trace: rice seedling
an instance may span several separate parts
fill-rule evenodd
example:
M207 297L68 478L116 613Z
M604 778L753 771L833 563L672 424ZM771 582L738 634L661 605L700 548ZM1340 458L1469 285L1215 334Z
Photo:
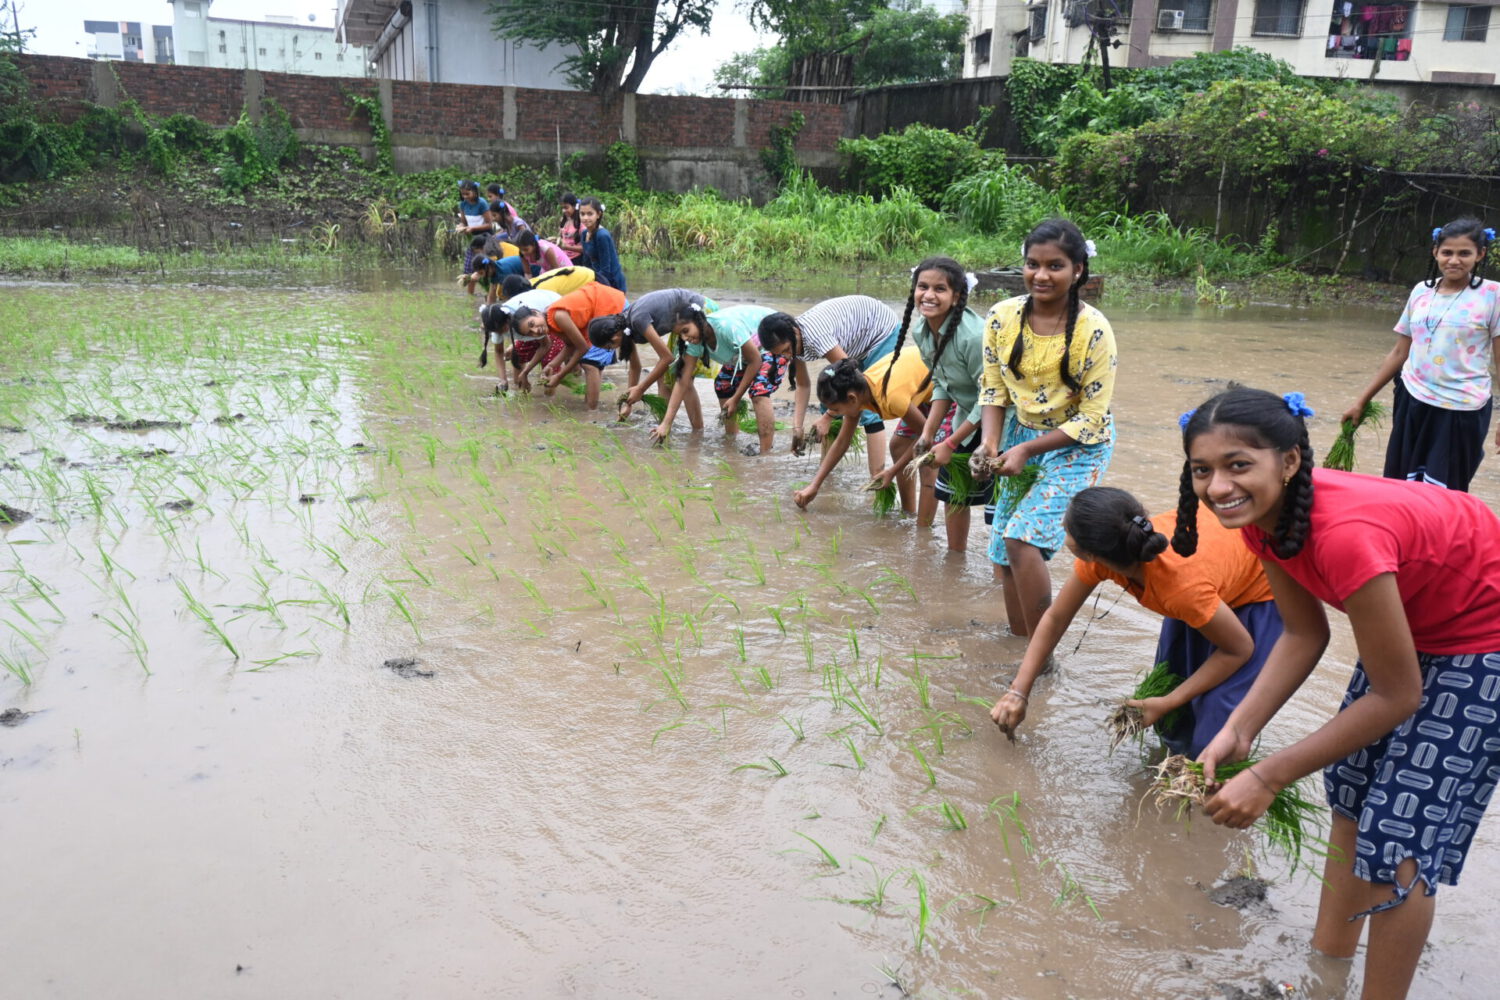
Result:
M872 494L872 507L874 514L878 517L883 518L893 513L899 505L899 490L894 482L885 483L881 477L877 476L870 480L863 490Z
M22 657L11 651L9 652L0 652L0 667L4 668L6 672L17 678L25 686L31 686L35 679L29 663Z
M739 765L731 769L731 773L743 770L759 770L772 773L775 778L785 777L790 772L775 758L767 756L766 763L753 762Z
M998 482L995 495L996 519L1003 516L1007 519L1013 514L1027 494L1041 478L1041 466L1028 463L1017 475L1006 477L996 477Z
M211 613L189 590L181 580L175 580L176 585L186 604L189 611L200 620L204 627L220 641L236 660L240 660L240 653L233 643L218 624Z
M805 740L804 724L803 719L799 716L795 721L787 718L784 714L777 717L788 729L792 734L796 742L801 742Z
M879 910L886 902L888 886L901 871L897 870L882 877L877 867L868 859L861 856L857 856L852 859L870 865L872 881L864 896L837 899L838 902L865 907L872 910Z
M932 912L929 902L927 885L921 873L913 869L909 869L906 884L915 887L917 892L917 915L913 930L915 950L920 954L926 943Z
M937 787L937 779L925 755L920 748L914 742L907 745L928 779L927 788L931 789Z
M1310 831L1320 826L1322 808L1303 795L1298 781L1277 792L1266 812L1256 824L1271 845L1286 854L1296 867L1301 866L1304 847L1318 854L1326 854L1328 844ZM1158 808L1172 806L1178 819L1185 818L1193 805L1201 805L1210 797L1202 764L1180 755L1171 755L1153 768L1156 778L1146 795L1153 796ZM1256 765L1259 761L1247 760L1220 764L1216 769L1216 780L1225 782Z
M794 830L793 835L800 837L807 841L815 847L826 864L830 867L836 869L840 869L841 865L833 854L819 842L810 836Z
M1340 432L1326 454L1323 463L1324 468L1346 471L1352 471L1355 463L1355 434L1357 429L1368 423L1377 428L1387 413L1385 405L1373 399L1363 407L1358 422L1342 421Z
M392 601L399 615L407 624L411 628L418 643L422 642L421 632L417 620L417 615L408 598L402 593L392 588L388 588L385 593Z
M1145 725L1142 710L1123 702L1110 715L1105 723L1111 734L1110 753L1114 752L1123 741L1133 738L1140 740L1144 738ZM1129 700L1140 700L1167 695L1181 683L1183 678L1171 670L1168 661L1162 661L1150 670L1137 685ZM1170 732L1182 716L1182 709L1178 708L1164 714L1156 723L1154 727L1159 734Z

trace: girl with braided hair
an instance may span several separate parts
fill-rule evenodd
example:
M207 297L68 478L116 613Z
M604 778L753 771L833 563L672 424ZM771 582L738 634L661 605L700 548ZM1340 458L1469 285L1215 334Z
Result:
M920 409L931 397L930 372L917 353L908 351L901 359L892 352L864 371L853 358L844 358L823 369L817 379L818 402L842 420L839 432L827 449L811 482L793 495L794 502L804 510L817 495L823 483L842 459L856 432L861 412L875 413L881 420L902 419L915 426L925 419ZM894 482L911 457L911 448L892 448L891 463L876 474L870 486L885 487ZM911 514L915 508L909 481L902 477L897 483L903 510Z
M995 722L1011 732L1026 718L1029 694L1074 618L1098 585L1108 580L1124 588L1141 606L1164 616L1153 663L1166 663L1183 681L1167 695L1127 702L1140 710L1148 727L1176 711L1170 730L1159 731L1163 742L1174 752L1195 756L1207 746L1249 689L1283 628L1261 563L1235 533L1211 521L1202 526L1197 550L1191 560L1168 548L1168 538L1175 533L1177 514L1169 511L1148 519L1143 505L1127 491L1109 487L1089 487L1074 496L1065 513L1066 548L1076 557L1072 572L1031 637L1017 675L990 713Z
M1483 268L1496 233L1476 219L1465 217L1433 230L1428 278L1414 287L1395 329L1397 340L1370 383L1342 417L1358 426L1367 404L1394 378L1394 412L1384 469L1385 477L1419 481L1465 492L1481 461L1492 413L1491 362L1500 367L1500 282L1483 278ZM1500 431L1497 427L1495 445L1500 451Z
M893 454L904 440L914 438L912 453L916 458L932 450L936 469L922 468L922 493L917 504L918 525L930 526L938 499L946 504L945 530L950 551L966 552L970 524L969 507L986 503L986 491L976 489L963 496L955 496L949 480L949 462L956 460L967 463L978 444L981 413L978 401L983 365L983 319L966 307L973 280L956 261L938 255L921 261L912 271L913 278L894 351L898 358L909 336L930 371L932 401L920 428L901 422L894 435Z
M755 413L761 455L770 453L774 445L775 421L770 396L779 386L787 368L786 361L763 351L757 333L760 322L773 311L768 308L751 305L732 306L709 313L701 297L683 300L671 325L678 349L670 398L663 419L651 432L652 443L661 444L667 439L680 404L697 391L694 381L700 364L711 361L722 366L713 384L728 437L738 432L738 405L748 395Z
M997 303L986 320L980 402L982 430L980 447L970 464L977 477L1018 475L1027 464L1039 467L1038 479L1004 516L986 510L994 528L988 552L1002 583L1010 631L1016 635L1031 635L1051 600L1051 580L1045 563L1064 542L1063 514L1073 495L1101 479L1113 451L1113 420L1109 409L1117 361L1111 325L1099 311L1080 301L1080 289L1088 279L1092 245L1068 220L1052 219L1037 226L1025 239L1023 277L1029 294Z
M1321 767L1333 818L1313 947L1332 956L1351 958L1368 923L1363 999L1405 997L1430 928L1438 883L1457 884L1473 834L1500 774L1500 522L1482 501L1464 493L1325 469L1314 470L1302 398L1237 387L1211 398L1184 423L1184 467L1173 550L1191 556L1199 544L1198 507L1205 506L1261 560L1285 627L1255 683L1199 758L1211 784L1217 766L1247 757L1256 738L1317 665L1330 638L1325 604L1347 614L1359 654L1341 709L1325 725L1225 782L1204 806L1216 823L1243 829L1262 816L1278 790Z

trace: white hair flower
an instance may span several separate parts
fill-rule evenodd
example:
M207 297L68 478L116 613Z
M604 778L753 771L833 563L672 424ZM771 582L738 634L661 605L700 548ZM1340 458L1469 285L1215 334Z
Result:
M978 280L976 276L973 272L965 272L965 276L968 292L972 293L976 288L978 284Z
M1085 239L1085 249L1087 257L1092 258L1097 255L1097 249L1094 241L1090 239Z

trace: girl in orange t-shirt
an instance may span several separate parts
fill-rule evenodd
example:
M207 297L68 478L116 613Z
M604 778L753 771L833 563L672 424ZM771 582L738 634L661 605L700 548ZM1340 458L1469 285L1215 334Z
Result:
M1261 563L1245 546L1237 534L1207 519L1201 524L1198 550L1190 559L1167 547L1177 519L1175 511L1147 519L1143 506L1129 492L1109 487L1090 487L1077 493L1064 515L1067 548L1077 557L1072 574L1038 624L1013 684L992 708L992 719L1011 730L1023 720L1034 679L1049 666L1054 649L1094 588L1107 579L1123 587L1144 607L1165 616L1154 663L1166 662L1184 680L1168 695L1129 702L1142 711L1146 725L1153 725L1173 709L1184 708L1172 729L1160 735L1169 748L1195 758L1214 737L1250 687L1283 628Z
M564 295L546 309L546 321L549 332L564 341L565 353L554 365L555 371L549 367L544 391L550 396L561 383L563 377L587 359L592 363L585 366L586 402L590 410L597 408L603 366L615 360L610 353L592 349L586 334L590 322L597 317L617 315L625 310L626 300L624 293L597 281L585 285Z

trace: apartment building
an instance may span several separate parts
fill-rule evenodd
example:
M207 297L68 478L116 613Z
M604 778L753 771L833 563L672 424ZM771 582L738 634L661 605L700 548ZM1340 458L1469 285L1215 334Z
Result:
M1108 20L1111 64L1130 67L1158 65L1198 53L1246 46L1287 61L1299 75L1494 86L1500 63L1500 0L1473 0L1467 3L1417 2L1364 2L1360 0L972 0L964 76L1008 76L1012 58L1027 57L1053 63L1080 63L1098 41L1099 25Z

